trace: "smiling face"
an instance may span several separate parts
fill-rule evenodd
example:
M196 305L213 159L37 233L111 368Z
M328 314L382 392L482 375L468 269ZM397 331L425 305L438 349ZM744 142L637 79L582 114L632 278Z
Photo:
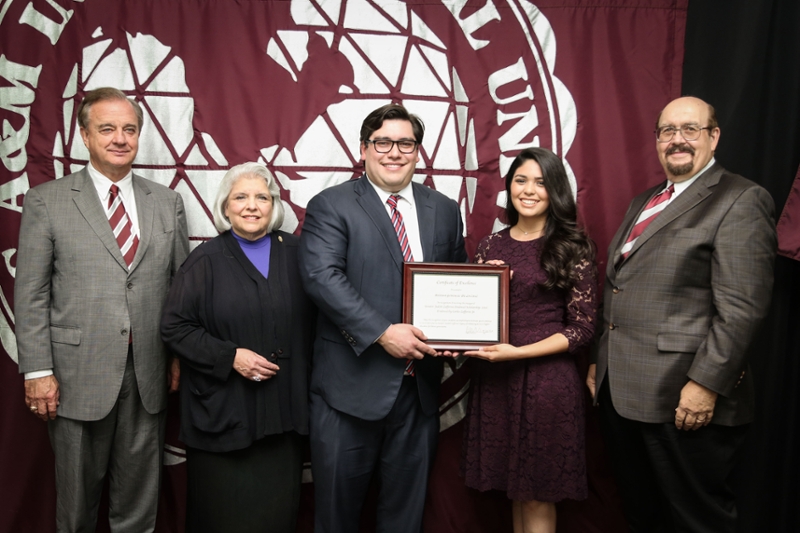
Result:
M138 150L139 129L137 117L132 106L127 100L100 100L89 107L87 127L80 130L83 141L90 154L90 161L94 168L114 182L118 181L126 176L130 171Z
M388 153L378 153L371 143L361 143L361 157L365 164L365 168L368 179L377 186L387 192L394 193L398 192L407 186L412 180L416 164L419 160L419 146L410 154L401 153L396 143ZM402 140L409 140L416 141L411 122L406 120L393 119L384 121L380 129L373 132L369 140L377 140L382 139L395 141Z
M531 226L543 227L546 220L549 206L549 198L544 183L543 175L540 165L534 160L527 160L516 169L509 187L509 193L511 201L519 216L519 222L530 228Z
M226 201L224 213L230 222L232 231L242 238L252 241L256 240L266 235L272 212L273 200L266 183L262 176L246 175L238 179L233 185Z
M719 127L711 130L702 129L697 140L689 141L685 140L680 131L676 132L673 138L668 142L657 142L657 148L659 159L670 181L677 183L691 178L713 158L720 134ZM658 122L658 127L673 126L679 130L682 126L692 124L703 128L709 125L709 109L707 104L700 99L688 97L675 100L668 105L662 112Z

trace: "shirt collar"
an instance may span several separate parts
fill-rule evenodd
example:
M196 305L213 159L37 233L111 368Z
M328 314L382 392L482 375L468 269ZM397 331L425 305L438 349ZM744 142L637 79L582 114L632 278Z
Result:
M123 178L117 182L113 182L108 178L93 167L90 161L86 167L95 188L101 200L107 200L108 198L111 185L115 184L119 187L123 201L128 200L133 200L133 189L132 170Z
M376 185L364 174L363 178L366 179L375 190L383 204L385 204L390 195L394 195L398 196L407 201L413 206L415 205L413 190L413 181L409 183L406 187L395 193L387 192Z
M679 194L685 190L693 183L712 166L715 162L715 158L713 156L710 161L699 171L689 179L678 183L674 183L667 179L667 187L673 185L675 195Z

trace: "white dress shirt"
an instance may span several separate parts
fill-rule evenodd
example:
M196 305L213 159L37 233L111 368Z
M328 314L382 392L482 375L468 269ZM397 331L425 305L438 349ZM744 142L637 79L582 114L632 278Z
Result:
M365 174L364 179L368 180L375 190L379 197L390 219L391 219L391 208L387 202L389 196L393 194L399 197L397 204L397 209L402 216L414 262L420 262L424 261L423 252L421 244L419 227L412 183L410 183L404 188L396 193L390 193L375 185Z

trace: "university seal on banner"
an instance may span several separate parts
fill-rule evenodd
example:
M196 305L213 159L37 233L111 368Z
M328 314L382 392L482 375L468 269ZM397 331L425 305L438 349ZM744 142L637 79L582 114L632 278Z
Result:
M54 2L23 3L0 0L0 32L6 45L0 52L0 194L5 208L0 211L2 253L0 335L4 351L14 359L16 353L11 306L16 240L23 195L31 186L69 174L86 164L89 157L79 137L76 108L86 91L101 86L116 86L141 103L146 115L135 172L180 191L185 202L191 239L195 245L216 235L210 210L220 178L230 166L249 160L262 160L278 177L286 209L285 231L299 231L308 200L320 190L360 175L358 135L361 121L373 108L397 101L422 118L427 128L415 178L454 199L461 208L470 249L483 236L502 227L498 207L506 204L502 176L519 150L537 145L549 148L563 158L575 191L575 179L566 158L578 127L575 106L568 89L556 78L556 38L548 21L533 3L523 0L427 0L294 0L287 2L206 3L190 7L178 1L109 4L90 1L62 7ZM448 366L445 374L442 431L464 417L467 376Z

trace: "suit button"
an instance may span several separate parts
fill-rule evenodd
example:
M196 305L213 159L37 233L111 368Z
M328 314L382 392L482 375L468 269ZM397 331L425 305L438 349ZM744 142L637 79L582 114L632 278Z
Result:
M269 360L275 362L273 361L277 360L277 354L274 352L272 352L269 356Z
M281 355L284 353L282 349L278 349L277 352L280 356Z
M122 336L128 336L128 330L126 329L122 329L120 333L121 333Z
M614 294L618 294L622 289L616 286L614 286L612 290L612 291Z
M129 289L129 290L133 288L133 283L129 282L127 284L127 289Z
M613 330L617 327L614 323L610 323L609 326L609 330Z

